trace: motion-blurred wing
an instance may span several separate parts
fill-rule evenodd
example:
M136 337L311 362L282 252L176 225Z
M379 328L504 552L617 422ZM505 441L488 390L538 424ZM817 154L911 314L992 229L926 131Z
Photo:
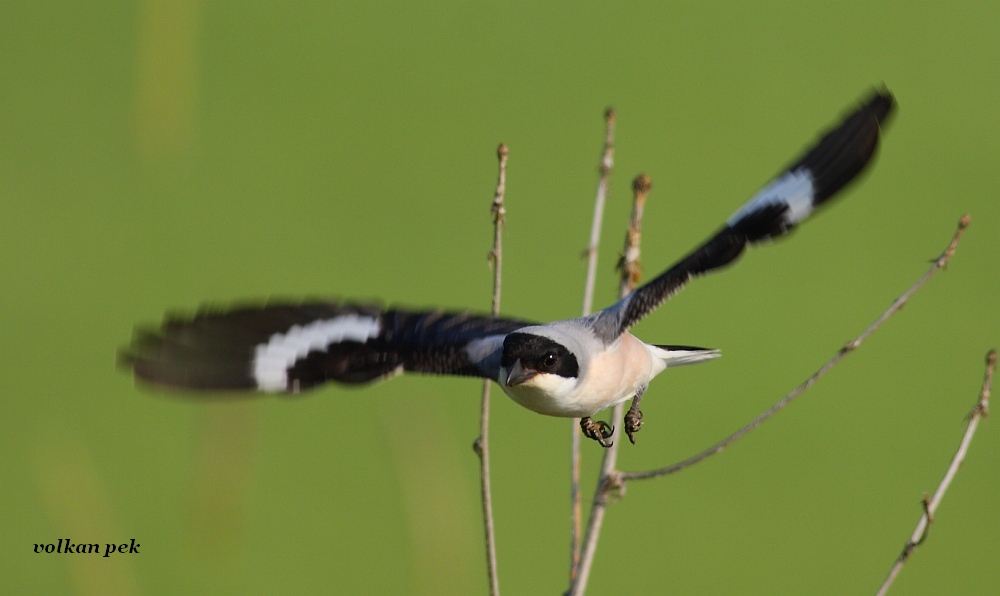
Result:
M606 341L611 341L651 312L685 285L692 278L724 266L734 261L748 245L784 235L807 218L819 207L854 179L869 165L878 145L881 127L893 111L895 98L886 90L877 91L861 106L849 115L781 175L762 189L737 211L715 235L660 275L610 307L593 315L594 330Z
M132 343L120 351L119 361L133 371L136 378L146 383L185 390L243 390L271 392L297 392L325 382L364 383L404 371L496 378L504 335L531 323L464 313L420 312L323 302L234 307L227 310L202 310L193 317L168 317L158 329L136 329Z

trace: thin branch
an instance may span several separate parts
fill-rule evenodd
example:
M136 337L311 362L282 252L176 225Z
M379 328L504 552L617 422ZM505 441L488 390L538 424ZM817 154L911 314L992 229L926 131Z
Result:
M950 243L944 251L933 263L929 270L901 296L871 325L858 337L844 346L838 353L803 383L766 411L742 428L718 443L691 457L675 464L662 468L639 472L619 472L615 479L615 483L623 483L632 480L648 479L667 475L680 471L718 453L756 428L787 405L815 383L848 354L855 350L891 316L905 305L912 295L918 290L940 269L946 266L955 252L958 242L971 220L970 215L964 215L960 220L956 231Z
M965 458L966 453L977 428L980 419L988 414L988 402L991 390L992 379L997 361L997 353L995 349L989 351L986 357L986 368L983 384L975 405L968 417L968 425L959 447L933 497L929 500L925 494L923 503L924 511L913 533L878 591L878 596L884 596L892 584L910 555L926 538L930 523L934 521L934 514Z
M480 436L474 443L474 449L480 458L481 466L481 488L488 577L491 596L499 596L494 525L492 506L490 476L490 466L488 442L490 392L491 383L489 379L484 379L481 412ZM499 315L500 303L502 256L501 230L505 215L504 201L506 169L508 150L502 142L497 149L499 164L498 181L494 199L491 209L494 226L494 241L493 248L488 255L488 260L492 263L494 271L494 279L492 301L492 315Z
M606 133L602 156L599 166L600 176L597 189L590 241L585 254L588 260L588 268L585 284L582 314L585 316L591 313L596 276L598 250L608 186L608 179L613 168L615 111L610 107L605 110ZM571 428L571 504L572 512L570 582L574 583L576 571L579 565L581 544L580 540L582 519L580 492L580 443L579 418L573 418Z
M591 313L596 275L597 260L603 217L603 213L607 195L609 177L613 168L614 140L614 132L616 115L613 109L609 107L605 112L606 134L602 156L599 166L600 176L597 189L590 239L585 255L588 259L588 267L586 280L582 313L585 316Z
M582 595L585 591L601 531L609 493L615 487L609 484L614 480L617 456L620 441L624 404L619 404L613 407L611 419L615 427L611 439L612 445L604 451L604 455L585 534L578 572L571 583L570 594L574 596ZM651 181L648 176L641 174L634 179L632 187L634 195L633 207L622 253L618 266L620 273L620 297L625 297L634 289L641 276L640 256L641 221L643 214L645 201L651 189ZM617 487L624 491L624 484Z

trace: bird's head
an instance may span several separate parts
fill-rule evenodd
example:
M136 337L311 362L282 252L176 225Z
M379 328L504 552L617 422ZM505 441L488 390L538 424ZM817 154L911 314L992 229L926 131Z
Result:
M579 363L575 354L561 342L554 338L529 332L520 331L508 334L504 341L501 361L503 381L504 386L513 388L524 384L541 388L548 384L555 382L561 384L566 380L575 381L579 373Z

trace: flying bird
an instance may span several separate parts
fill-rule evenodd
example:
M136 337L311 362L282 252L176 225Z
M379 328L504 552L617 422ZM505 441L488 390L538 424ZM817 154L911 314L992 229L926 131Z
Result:
M582 433L606 447L614 429L607 423L590 419L595 413L633 398L623 425L632 442L643 420L638 405L651 380L668 367L706 362L720 356L719 350L684 346L647 344L630 333L629 329L685 286L690 279L731 264L750 245L785 235L860 175L873 160L882 128L894 109L894 97L883 88L872 93L801 156L734 213L714 235L655 278L606 308L587 316L540 324L525 320L467 313L400 309L332 301L284 302L202 309L192 316L167 316L158 328L137 328L130 344L119 351L119 360L142 383L186 391L234 391L296 394L330 381L348 384L366 383L406 372L491 378L518 404L543 415L581 418Z

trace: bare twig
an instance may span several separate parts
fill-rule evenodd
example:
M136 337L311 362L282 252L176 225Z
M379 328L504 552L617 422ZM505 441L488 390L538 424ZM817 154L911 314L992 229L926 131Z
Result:
M581 462L580 445L581 441L580 436L579 418L573 418L570 430L571 434L571 546L570 581L571 585L575 580L580 558L582 526L582 510L580 492Z
M624 403L614 406L611 418L615 428L611 438L612 445L604 451L604 456L585 533L579 566L569 592L573 596L582 595L586 588L602 526L609 493L616 489L624 490L624 486L614 484L615 470L621 432ZM620 297L625 297L634 289L640 277L639 248L641 233L641 222L645 201L651 189L651 181L648 176L641 174L633 180L632 188L634 196L633 207L622 253L618 266L620 273Z
M613 168L615 113L610 107L605 110L606 136L602 156L599 166L600 176L597 189L590 239L585 255L588 259L588 266L582 311L584 316L591 314L596 274L597 260L603 217L604 206L606 201L608 186L608 179Z
M582 314L585 316L591 313L596 276L598 250L608 186L608 179L613 168L615 112L610 106L605 112L606 134L602 156L599 166L600 176L597 189L590 241L585 254L588 260L588 268L585 284ZM572 515L570 581L574 583L576 571L579 565L581 544L580 540L582 519L580 492L580 443L579 418L573 418L571 426L571 501Z
M988 414L988 404L993 376L997 359L996 349L989 351L986 358L986 369L981 391L974 407L968 416L968 425L959 447L933 497L929 499L925 494L923 502L924 511L913 533L885 579L877 594L883 596L892 584L910 555L926 538L930 523L934 521L933 516L943 497L958 471L964 459L969 446L977 428L980 419Z
M782 409L815 383L848 354L856 349L891 316L905 305L911 296L918 290L940 269L945 267L955 252L958 242L971 220L970 215L964 215L960 220L956 231L951 241L944 251L933 263L929 270L889 307L880 317L855 339L844 346L839 352L803 383L770 408L745 426L716 444L695 455L675 464L662 468L639 472L619 472L614 480L619 483L668 475L680 471L722 451L728 446L753 430Z
M493 514L492 509L488 440L490 391L491 383L489 379L485 379L483 384L480 435L474 444L474 449L480 458L481 466L481 488L488 577L491 596L499 595ZM500 302L502 253L501 230L504 221L505 209L503 204L505 189L506 166L508 155L508 148L502 142L497 149L499 164L498 180L494 200L491 208L494 226L494 245L488 256L494 270L494 283L492 299L492 315L499 315Z

